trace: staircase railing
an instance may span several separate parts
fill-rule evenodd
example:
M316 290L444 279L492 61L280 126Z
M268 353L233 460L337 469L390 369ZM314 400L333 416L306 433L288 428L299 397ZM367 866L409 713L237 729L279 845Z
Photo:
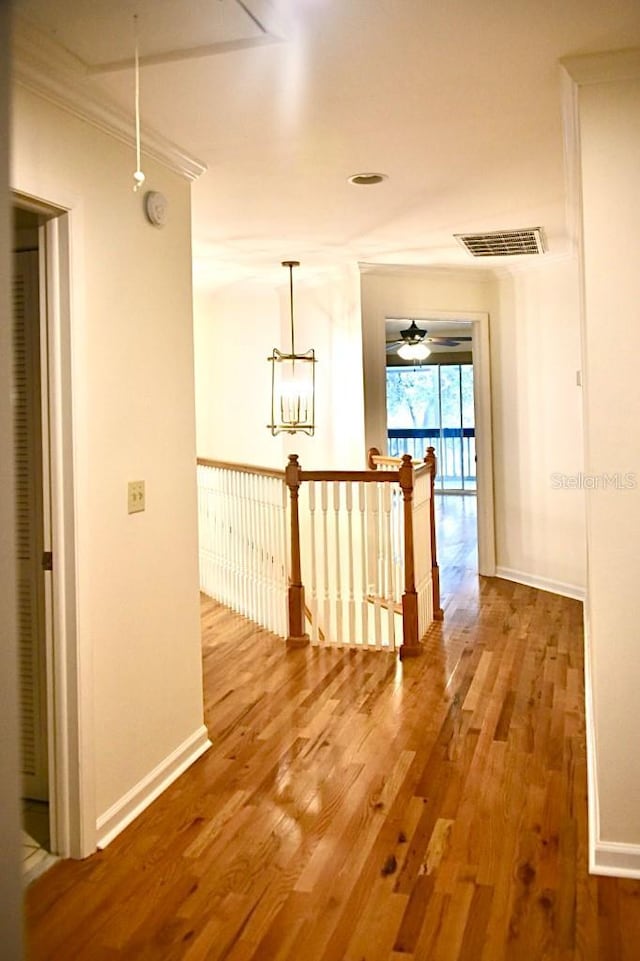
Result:
M437 459L434 447L429 445L423 460L412 459L412 465L417 466L423 463L428 466L430 479L429 515L429 528L431 567L432 600L433 620L443 620L444 615L440 600L440 586L439 567L437 557L437 539L435 515L435 504L434 493L437 474ZM409 455L399 456L390 456L382 455L377 447L371 447L368 452L367 461L370 470L393 470Z
M276 634L286 638L288 632L286 609L287 599L287 491L284 472L219 461L198 459L197 474L199 533L200 586L203 592Z
M414 466L408 454L383 470L355 471L304 471L293 454L284 472L208 460L198 460L198 484L201 590L286 639L290 648L308 644L390 650L399 649L401 658L421 653L421 639L439 610L433 608L431 512L434 464L429 460Z

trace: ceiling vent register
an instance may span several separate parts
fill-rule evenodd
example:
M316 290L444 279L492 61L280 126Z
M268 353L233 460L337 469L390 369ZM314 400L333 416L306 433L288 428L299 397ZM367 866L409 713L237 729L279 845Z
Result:
M545 252L545 240L542 228L535 228L497 231L484 233L466 234L457 234L453 236L475 257L507 256L522 255L538 255Z

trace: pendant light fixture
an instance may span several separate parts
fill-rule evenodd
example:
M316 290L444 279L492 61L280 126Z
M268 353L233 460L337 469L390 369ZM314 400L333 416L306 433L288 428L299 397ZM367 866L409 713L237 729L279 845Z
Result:
M285 261L281 265L289 269L291 349L289 353L285 353L275 348L268 359L272 366L271 421L268 426L273 436L282 433L302 433L312 436L315 430L315 352L313 348L303 353L296 353L295 342L293 290L293 268L299 266L299 261Z

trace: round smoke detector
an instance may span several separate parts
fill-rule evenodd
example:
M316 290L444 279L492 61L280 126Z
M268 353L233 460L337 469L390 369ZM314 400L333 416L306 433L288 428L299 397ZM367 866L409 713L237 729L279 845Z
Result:
M379 173L367 172L365 173L360 173L353 175L348 178L349 183L357 185L371 185L378 184L387 179L387 175Z

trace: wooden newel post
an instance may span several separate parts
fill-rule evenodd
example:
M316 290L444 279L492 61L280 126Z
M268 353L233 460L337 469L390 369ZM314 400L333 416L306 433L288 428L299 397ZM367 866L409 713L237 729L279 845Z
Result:
M298 460L298 455L291 454L285 470L285 481L289 490L290 498L291 546L291 556L290 575L288 593L288 629L287 646L295 648L306 646L309 642L309 636L305 632L305 611L304 588L301 579L301 567L299 513L298 506L301 470Z
M443 620L444 615L440 603L440 592L439 569L437 558L437 544L435 520L435 505L434 496L435 480L437 472L437 460L434 447L429 446L424 459L428 466L430 474L430 518L431 552L432 586L433 616L435 620Z
M399 469L399 482L403 495L404 525L404 554L405 582L402 600L403 622L403 642L399 652L401 659L422 653L418 633L418 601L415 584L413 516L412 507L414 480L414 474L411 455L405 454L402 458L402 463Z

